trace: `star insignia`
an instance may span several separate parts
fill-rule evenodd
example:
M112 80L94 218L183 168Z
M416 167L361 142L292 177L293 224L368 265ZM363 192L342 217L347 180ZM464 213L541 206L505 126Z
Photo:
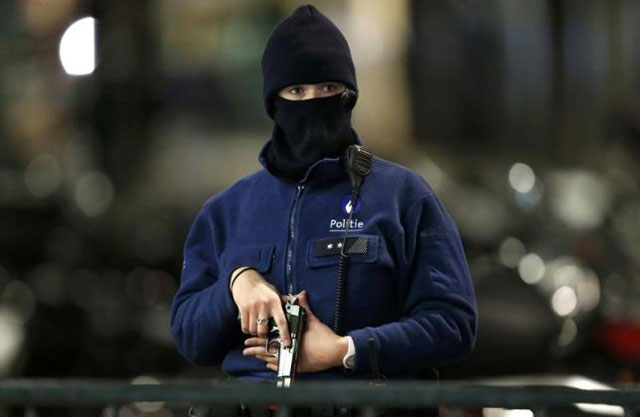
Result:
M332 249L333 248L333 244L328 244L327 247L327 249Z
M342 242L338 242L340 243L337 243L337 248L342 248L343 245Z

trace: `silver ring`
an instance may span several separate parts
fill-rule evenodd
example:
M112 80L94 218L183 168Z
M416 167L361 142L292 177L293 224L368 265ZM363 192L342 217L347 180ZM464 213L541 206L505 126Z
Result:
M259 326L263 326L268 324L268 318L258 318L257 321L257 325Z

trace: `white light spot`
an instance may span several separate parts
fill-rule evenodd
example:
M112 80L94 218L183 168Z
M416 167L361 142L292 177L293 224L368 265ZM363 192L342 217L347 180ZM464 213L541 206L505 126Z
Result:
M573 314L582 314L593 310L599 305L601 296L600 281L593 271L581 265L579 261L574 258L567 256L561 256L546 264L545 279L544 283L546 286L545 290L550 294L554 293L556 289L563 287L569 287L573 289L577 299L577 305ZM626 290L620 288L615 291L617 295ZM609 302L609 306L613 305Z
M511 187L515 190L520 193L527 193L533 189L536 180L535 175L531 167L523 163L515 163L511 168L508 176Z
M9 309L2 308L0 311L0 376L8 376L18 355L21 351L25 336L24 327L17 323L21 320L15 313Z
M114 194L114 190L110 180L103 174L99 172L92 172L81 177L75 184L74 197L75 202L80 211L88 217L95 217L104 213L110 206L112 202Z
M499 249L499 255L500 262L506 266L511 268L515 268L518 266L521 259L526 253L526 249L523 243L518 239L513 237L509 237L502 242Z
M537 254L533 253L529 253L521 258L518 267L518 271L523 281L529 284L534 284L540 281L544 277L545 269L545 263Z
M550 176L550 183L549 208L554 215L567 225L575 229L584 230L594 229L602 225L605 220L612 202L614 187L605 179L593 173L586 171L557 172Z
M565 316L569 315L575 311L577 306L578 299L576 293L573 288L568 286L564 286L557 289L554 293L551 298L551 304L554 311L557 315L561 316Z
M95 69L95 19L90 17L86 17L76 21L69 26L64 33L61 39L59 49L59 55L62 66L67 74L79 76L91 74Z
M27 322L32 316L35 310L36 303L34 295L31 289L26 284L21 281L14 280L6 285L0 297L0 310L10 310L13 314L10 316L17 321L17 324L21 325Z
M56 160L52 155L40 155L32 160L27 167L25 173L25 185L30 193L36 197L41 198L51 195L60 185L61 181L61 174L60 169Z
M556 287L569 286L567 285L574 286L578 285L581 280L584 279L581 268L574 263L568 263L559 266L555 272L554 279Z
M505 417L533 417L534 415L532 411L533 410L525 409L511 409L513 410L509 410L505 413Z
M577 403L576 406L582 411L586 413L603 415L616 416L624 416L624 410L621 406L617 406L604 404L595 404L581 403Z
M595 404L577 403L576 406L582 411L593 414L617 416L624 416L624 410L622 407L618 406L603 404ZM614 388L596 381L584 378L585 377L572 377L567 386L574 388L585 390L613 390Z
M496 408L483 408L483 416L486 417L533 417L533 411L526 409L514 409L508 410L510 409Z
M580 302L579 301L581 311L592 311L599 305L601 297L600 281L594 272L589 269L585 269L583 277L585 278L577 285L577 292Z
M134 406L140 410L146 413L151 413L159 411L164 406L164 402L133 402ZM148 376L139 376L134 378L131 382L132 385L157 385L161 383L158 379Z

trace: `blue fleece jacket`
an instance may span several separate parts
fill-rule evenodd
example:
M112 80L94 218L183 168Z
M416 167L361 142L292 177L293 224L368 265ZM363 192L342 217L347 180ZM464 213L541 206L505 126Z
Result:
M222 364L222 370L242 379L271 379L275 377L258 359L242 356L244 334L240 331L237 308L228 287L231 271L240 266L253 266L283 294L307 290L311 308L321 321L332 328L336 290L338 255L337 243L343 236L351 187L340 159L323 159L312 166L303 180L296 184L273 175L265 168L241 179L206 202L194 221L185 243L182 279L172 305L171 330L181 354L192 363L202 365ZM426 181L412 171L375 156L371 173L365 180L351 223L351 259L346 291L343 330L353 338L356 350L356 363L352 372L336 369L301 376L308 378L367 377L372 369L367 343L370 338L374 339L381 372L391 377L410 377L420 371L463 358L473 349L476 332L476 303L467 262L455 224ZM260 159L264 167L264 147Z

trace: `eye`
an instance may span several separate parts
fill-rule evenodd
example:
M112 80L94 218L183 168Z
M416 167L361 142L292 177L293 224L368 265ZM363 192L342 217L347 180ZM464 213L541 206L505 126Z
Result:
M302 94L303 90L300 86L294 86L288 90L288 94L289 93L295 96Z
M323 86L323 91L329 93L327 92L332 92L336 90L337 88L338 87L334 84L327 84Z

